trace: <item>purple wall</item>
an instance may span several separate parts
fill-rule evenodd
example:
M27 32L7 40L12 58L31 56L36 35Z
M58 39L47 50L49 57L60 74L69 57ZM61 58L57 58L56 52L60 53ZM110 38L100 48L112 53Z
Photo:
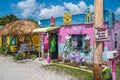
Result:
M109 34L110 42L108 44L109 48L108 46L108 50L118 50L118 49L120 46L120 19L119 21L117 20L116 19L115 24L112 29L109 30ZM117 42L117 48L114 47L115 43L114 44L115 40L115 34L117 34L116 38Z
M77 25L73 25L65 26L61 26L61 28L59 30L59 34L61 37L60 38L60 42L58 43L63 43L61 44L65 43L65 39L66 41L65 37L69 34L87 34L91 37L90 44L91 45L93 45L94 35L94 29L93 24L81 24ZM107 27L107 23L106 24L105 22L104 27ZM106 45L106 44L105 43L105 45Z

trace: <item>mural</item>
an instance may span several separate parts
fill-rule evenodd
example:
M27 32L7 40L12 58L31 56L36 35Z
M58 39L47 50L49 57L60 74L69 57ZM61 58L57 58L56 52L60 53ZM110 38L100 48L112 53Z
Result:
M71 16L71 12L65 12L64 15L64 25L66 25L71 24L72 20Z

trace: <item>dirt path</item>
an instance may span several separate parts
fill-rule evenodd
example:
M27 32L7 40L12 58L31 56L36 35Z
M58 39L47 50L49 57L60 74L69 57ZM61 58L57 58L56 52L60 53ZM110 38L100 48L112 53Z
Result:
M15 61L11 58L13 57L7 56L8 57L2 56L0 54L0 80L74 80L69 76L64 75L66 74L59 74L54 71L44 69L41 64L32 62L21 63L13 62Z

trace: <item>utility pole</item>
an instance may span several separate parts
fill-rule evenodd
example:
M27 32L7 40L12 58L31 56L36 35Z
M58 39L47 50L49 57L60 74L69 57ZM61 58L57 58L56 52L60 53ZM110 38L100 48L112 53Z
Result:
M102 70L101 65L102 67L102 61L103 47L103 42L96 42L95 39L95 29L98 28L103 28L103 0L94 0L94 8L95 6L94 13L94 46L93 61L93 70L94 80L102 80Z

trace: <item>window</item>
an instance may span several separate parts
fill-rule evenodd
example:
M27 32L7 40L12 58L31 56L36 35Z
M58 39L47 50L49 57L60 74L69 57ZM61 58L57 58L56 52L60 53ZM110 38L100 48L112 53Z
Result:
M117 34L115 32L114 37L114 47L116 50L117 46Z
M71 35L71 39L72 51L78 50L77 51L83 52L84 48L84 44L82 43L84 43L84 39L85 35L75 34L76 35Z

